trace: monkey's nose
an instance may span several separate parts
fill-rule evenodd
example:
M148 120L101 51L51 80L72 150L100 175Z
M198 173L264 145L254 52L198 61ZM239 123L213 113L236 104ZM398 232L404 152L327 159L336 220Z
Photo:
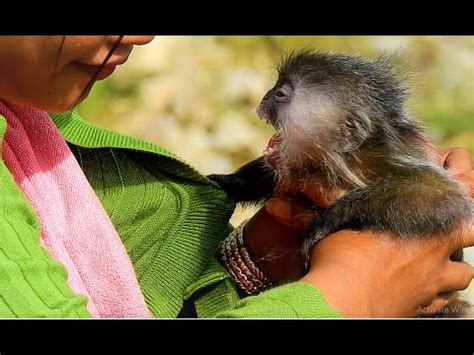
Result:
M265 101L269 99L269 95L267 94L263 97L262 101Z

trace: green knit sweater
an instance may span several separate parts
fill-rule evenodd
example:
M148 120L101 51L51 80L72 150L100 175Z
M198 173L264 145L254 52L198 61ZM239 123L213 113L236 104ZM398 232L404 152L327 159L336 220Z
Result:
M95 191L117 230L130 257L147 305L154 316L172 318L178 315L186 298L193 302L199 317L218 317L285 318L340 317L339 313L329 308L322 295L316 288L299 281L274 288L258 295L241 299L230 276L214 257L215 250L232 228L228 223L235 206L218 186L175 155L150 143L94 127L83 120L74 112L50 115L76 157L88 180ZM64 267L56 262L39 244L40 226L35 214L2 161L0 162L0 317L90 317L86 308L87 298L72 293L67 284L67 274ZM0 140L6 128L6 120L0 115Z

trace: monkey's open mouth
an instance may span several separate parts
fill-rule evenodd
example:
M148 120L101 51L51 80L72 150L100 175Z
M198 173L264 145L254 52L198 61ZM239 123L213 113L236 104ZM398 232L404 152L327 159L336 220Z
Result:
M281 138L279 134L280 133L275 133L270 139L268 143L266 148L263 151L263 155L268 162L275 167L278 163L280 159L278 152L278 146L280 142Z
M264 119L265 120L267 124L272 125L274 126L276 122L276 119L269 115L267 115L262 118L261 116L261 119Z
M274 113L262 108L262 104L258 106L256 110L257 115L260 119L265 121L266 123L275 127L276 122L277 120Z
M278 131L278 128L276 125L277 121L275 117L269 113L263 112L260 105L257 109L257 114L259 118L265 120L267 124L272 125L277 131L270 139L267 145L263 151L263 155L266 161L274 167L276 168L280 160L280 154L279 156L278 146L281 142L281 135Z

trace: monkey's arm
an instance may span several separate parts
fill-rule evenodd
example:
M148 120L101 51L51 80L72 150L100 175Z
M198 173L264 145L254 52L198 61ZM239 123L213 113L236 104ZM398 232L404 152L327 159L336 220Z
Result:
M445 175L434 170L426 169L414 169L402 174L383 179L372 185L351 192L341 198L324 212L313 220L305 232L305 239L302 249L302 256L307 266L311 248L317 242L329 234L345 229L361 230L367 228L377 231L386 232L402 238L422 237L439 232L449 233L464 222L472 218L473 208L471 201L457 183Z
M275 172L272 167L267 164L264 158L262 157L250 162L238 169L235 173L226 175L214 174L207 176L212 180L218 183L227 193L230 198L236 202L252 202L256 203L261 202L270 197L273 192L276 180Z

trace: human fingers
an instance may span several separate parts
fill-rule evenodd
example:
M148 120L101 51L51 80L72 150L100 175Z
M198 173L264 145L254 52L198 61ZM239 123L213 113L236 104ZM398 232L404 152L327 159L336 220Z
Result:
M472 170L472 166L471 159L469 151L463 148L455 147L444 150L440 152L442 166L454 175L461 174Z
M474 269L469 263L462 261L455 261L457 262L448 261L447 265L444 272L440 278L438 288L439 292L449 292L460 291L466 289L470 284L474 276Z
M431 303L425 306L420 306L417 310L417 316L426 317L434 316L439 313L445 310L447 306L453 298L459 295L455 292L451 292L447 293L442 293L437 296Z

